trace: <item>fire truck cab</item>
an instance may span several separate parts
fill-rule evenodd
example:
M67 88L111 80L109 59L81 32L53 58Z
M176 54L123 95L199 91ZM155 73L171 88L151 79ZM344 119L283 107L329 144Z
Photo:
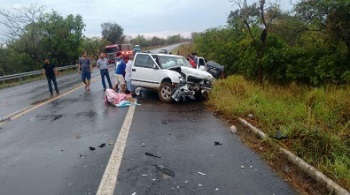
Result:
M115 63L116 54L117 52L121 52L123 56L123 58L127 63L127 59L128 61L130 55L133 55L133 45L131 44L112 44L114 45L109 45L105 47L105 52L107 55L107 59L108 57L109 64L114 63Z

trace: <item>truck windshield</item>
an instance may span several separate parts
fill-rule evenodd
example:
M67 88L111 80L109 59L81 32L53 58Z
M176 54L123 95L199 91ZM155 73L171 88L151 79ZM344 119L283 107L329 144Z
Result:
M134 51L137 52L141 51L141 47L139 45L135 45L134 47Z
M183 57L177 56L158 56L159 65L160 65L162 69L168 69L174 67L181 66L192 67L188 61Z
M105 53L114 53L120 50L116 47L112 47L110 48L105 48Z

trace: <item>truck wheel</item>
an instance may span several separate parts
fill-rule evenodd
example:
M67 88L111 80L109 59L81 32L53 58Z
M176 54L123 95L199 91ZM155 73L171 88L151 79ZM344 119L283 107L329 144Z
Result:
M158 95L161 101L170 103L173 102L172 93L173 89L173 85L172 87L171 83L167 82L163 82L160 86L158 93Z

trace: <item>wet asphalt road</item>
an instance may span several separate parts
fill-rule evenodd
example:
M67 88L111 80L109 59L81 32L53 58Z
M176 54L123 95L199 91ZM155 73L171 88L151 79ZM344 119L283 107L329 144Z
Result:
M159 101L156 93L147 91L143 94L143 98L138 101L141 105L136 107L117 179L114 194L269 194L295 194L294 190L274 174L271 170L256 154L241 143L238 136L229 132L229 125L214 117L212 113L205 108L203 102L189 101L171 104L166 104ZM0 126L0 194L27 194L31 195L52 194L96 194L109 159L129 108L117 108L109 106L104 103L101 82L98 80L92 84L92 90L87 92L80 88L34 110L15 120L6 123ZM30 93L27 97L29 102L45 97L47 93L43 92L42 96L38 97ZM36 91L37 83L34 88L27 84L28 90ZM23 85L18 87L5 90L23 89ZM1 89L0 94L6 94ZM219 141L219 146L213 143ZM69 87L64 90L68 91ZM30 99L35 96L34 100Z

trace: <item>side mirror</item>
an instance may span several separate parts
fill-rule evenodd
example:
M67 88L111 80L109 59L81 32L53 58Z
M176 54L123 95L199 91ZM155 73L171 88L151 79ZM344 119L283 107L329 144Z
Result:
M153 64L153 69L158 69L157 65L155 64Z

